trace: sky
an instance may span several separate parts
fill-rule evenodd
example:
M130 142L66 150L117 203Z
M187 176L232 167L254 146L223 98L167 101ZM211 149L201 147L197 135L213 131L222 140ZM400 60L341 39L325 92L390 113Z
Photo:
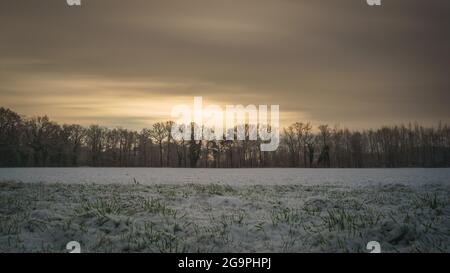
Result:
M83 0L80 7L68 7L65 0L0 0L0 105L27 116L48 115L51 119L62 123L99 124L110 127L143 128L159 120L167 120L174 105L181 103L192 104L194 96L202 96L205 104L216 104L224 107L228 104L280 105L280 121L284 126L296 121L311 121L315 126L323 123L354 129L369 128L417 121L426 125L435 125L440 121L450 123L450 61L450 0L382 0L381 7L369 7L364 0L176 0L126 0Z

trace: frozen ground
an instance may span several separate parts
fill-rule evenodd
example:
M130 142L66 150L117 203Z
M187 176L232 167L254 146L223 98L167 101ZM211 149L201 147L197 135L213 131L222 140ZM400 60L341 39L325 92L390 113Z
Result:
M0 252L64 252L68 241L80 241L82 252L367 252L365 247L368 241L379 241L384 252L450 252L450 174L448 169L352 170L296 170L292 169L264 170L197 170L163 169L79 169L68 169L0 169L0 220Z
M0 181L42 182L51 183L71 183L122 184L133 184L135 179L142 184L185 184L190 183L203 184L218 183L232 185L253 185L257 184L266 185L285 185L290 184L301 185L321 185L325 183L352 185L365 185L399 183L408 184L450 183L450 168L432 169L417 168L407 169L186 169L164 168L0 168Z

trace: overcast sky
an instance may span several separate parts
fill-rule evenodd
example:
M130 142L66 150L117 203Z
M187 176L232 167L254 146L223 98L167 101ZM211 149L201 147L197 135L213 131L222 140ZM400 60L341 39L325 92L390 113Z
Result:
M429 125L450 121L450 0L384 0L382 7L369 7L364 0L220 0L139 1L135 0L82 0L82 7L68 7L64 0L0 0L0 105L29 116L46 115L59 122L142 128L156 120L169 118L171 107L179 102L192 103L193 96L203 96L205 103L225 104L280 104L283 125L296 120L335 124L351 128L366 128L416 121Z

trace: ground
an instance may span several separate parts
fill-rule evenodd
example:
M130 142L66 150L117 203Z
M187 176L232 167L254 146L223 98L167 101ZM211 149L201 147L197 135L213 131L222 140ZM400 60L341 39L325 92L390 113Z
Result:
M82 252L368 252L365 245L370 241L379 241L382 252L450 252L450 185L438 184L407 185L401 184L356 185L332 184L308 185L256 185L192 184L179 185L103 184L22 183L6 181L0 183L0 252L67 252L66 245L69 241L79 241Z

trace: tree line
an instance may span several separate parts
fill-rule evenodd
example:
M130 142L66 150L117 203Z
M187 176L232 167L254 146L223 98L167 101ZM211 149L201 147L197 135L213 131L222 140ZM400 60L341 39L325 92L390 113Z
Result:
M86 127L75 124L59 124L50 120L47 116L27 118L0 106L0 167L74 167L78 166L107 167L167 167L240 168L268 167L331 168L406 167L450 167L450 126L440 123L435 127L424 127L416 123L357 131L326 125L321 125L314 129L310 122L298 122L281 130L280 145L276 151L270 152L260 151L260 141L238 140L202 141L188 140L176 141L172 138L170 132L173 122L158 122L139 131L120 128L111 129L97 125Z

